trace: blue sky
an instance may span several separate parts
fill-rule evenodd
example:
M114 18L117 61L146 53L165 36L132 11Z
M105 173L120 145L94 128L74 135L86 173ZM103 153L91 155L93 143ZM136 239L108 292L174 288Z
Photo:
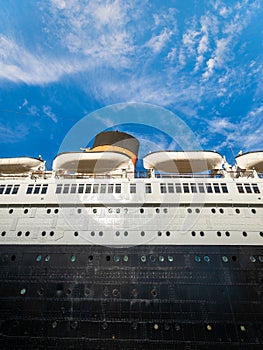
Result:
M49 165L59 150L65 136L78 121L97 110L113 104L132 102L151 104L167 109L182 119L193 133L202 148L217 151L227 156L231 163L239 150L248 151L263 149L263 68L262 49L263 26L262 22L263 12L261 0L195 1L106 0L102 1L68 0L0 0L0 157L6 157L27 155L37 157L40 153ZM150 135L153 142L155 137L159 147L168 147L166 141L160 143L160 135Z

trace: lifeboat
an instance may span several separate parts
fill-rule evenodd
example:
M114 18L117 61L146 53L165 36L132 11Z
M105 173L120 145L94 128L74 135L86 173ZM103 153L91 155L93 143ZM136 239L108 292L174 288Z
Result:
M43 160L39 158L23 157L17 157L15 158L0 158L0 172L2 175L15 174L21 174L30 173L35 171L44 170L44 164Z
M254 152L248 152L240 155L235 158L238 168L239 168L243 170L255 170L258 172L262 173L263 171L263 151L258 151Z
M223 157L219 153L210 151L161 151L159 152L154 152L145 156L143 159L144 167L147 169L153 169L161 172L178 173L189 173L202 172L208 170L218 170L222 169L222 165L224 161Z

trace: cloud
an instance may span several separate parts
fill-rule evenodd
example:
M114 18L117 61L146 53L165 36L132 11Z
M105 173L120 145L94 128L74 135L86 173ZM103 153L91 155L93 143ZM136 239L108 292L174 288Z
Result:
M44 105L42 108L43 113L50 118L53 122L57 123L58 120L57 119L56 115L52 112L52 108L50 106Z
M164 28L162 32L158 35L153 36L146 44L149 48L151 48L154 53L158 53L166 46L170 39L173 33L173 32L169 30L166 28Z
M28 128L25 125L21 124L16 125L11 127L11 126L4 125L3 123L0 123L0 143L5 144L11 143L15 143L19 142L27 136L29 132Z

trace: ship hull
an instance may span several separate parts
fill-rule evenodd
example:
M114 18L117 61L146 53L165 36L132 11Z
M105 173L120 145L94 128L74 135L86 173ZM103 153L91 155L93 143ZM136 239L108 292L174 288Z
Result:
M33 245L4 245L0 251L0 333L1 349L181 349L261 349L263 342L263 252L261 246L154 246L148 245L132 247L75 246Z

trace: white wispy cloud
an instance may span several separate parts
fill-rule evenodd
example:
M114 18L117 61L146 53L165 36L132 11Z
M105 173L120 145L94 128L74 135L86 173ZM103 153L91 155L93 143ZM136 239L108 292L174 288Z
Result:
M0 139L2 144L15 143L19 142L28 135L29 131L27 127L23 124L11 125L13 126L6 125L2 123L0 123Z

